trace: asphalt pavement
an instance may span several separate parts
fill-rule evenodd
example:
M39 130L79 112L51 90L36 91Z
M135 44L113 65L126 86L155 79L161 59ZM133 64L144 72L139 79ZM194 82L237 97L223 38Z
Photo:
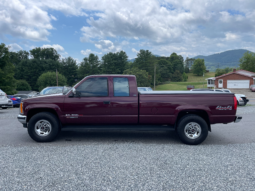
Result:
M238 115L242 115L244 119L239 123L221 124L213 125L207 139L201 145L191 146L182 144L175 132L163 132L91 131L69 131L61 132L56 141L51 143L38 143L33 141L22 126L17 120L18 109L14 108L0 111L0 190L147 190L255 190L255 104L251 101L247 107L238 107Z

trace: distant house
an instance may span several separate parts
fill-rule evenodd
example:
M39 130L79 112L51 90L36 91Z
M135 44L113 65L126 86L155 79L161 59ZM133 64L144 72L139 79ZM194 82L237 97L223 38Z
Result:
M185 68L187 66L190 70L191 68L194 63L195 59L193 58L188 58L188 56L185 60L184 64Z
M208 88L212 88L237 89L243 89L248 88L251 86L249 85L255 84L255 73L249 71L243 70L238 70L234 69L233 72L228 73L220 76L209 78L207 80L207 86Z
M207 80L207 87L210 88L215 88L215 77L213 77L205 79Z

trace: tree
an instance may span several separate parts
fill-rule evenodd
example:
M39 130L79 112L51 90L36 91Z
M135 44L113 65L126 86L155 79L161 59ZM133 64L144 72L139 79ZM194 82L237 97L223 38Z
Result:
M126 66L128 63L128 57L124 51L121 51L116 53L109 52L111 53L108 53L102 57L102 72L106 74L122 74L126 68Z
M45 72L47 73L43 73L39 78L38 77L37 84L39 88L39 92L40 91L44 88L48 86L56 86L57 84L56 77L56 73L54 72ZM58 75L58 84L59 86L63 86L67 85L67 81L65 77L63 75L59 74Z
M10 61L10 56L8 48L4 45L6 44L1 43L0 46L0 89L1 89L8 94L15 94L16 92L16 81L14 77L14 66Z
M220 76L222 75L233 71L233 68L225 67L227 68L221 69L216 69L215 73L215 77Z
M63 74L67 79L67 83L70 87L71 86L75 84L75 80L77 77L77 73L78 67L76 63L76 59L75 61L72 57L67 57L69 58L64 58L60 63L60 68L59 72Z
M175 82L179 82L183 80L182 75L177 69L174 74L172 76L172 81Z
M17 82L17 86L16 90L21 91L27 91L31 90L31 86L24 80L18 80Z
M171 63L168 61L164 59L160 59L162 60L159 60L157 65L158 67L158 69L157 69L159 72L161 77L160 81L169 81L171 78L173 72L173 68Z
M22 60L28 60L29 58L29 52L28 52L24 50L21 50L17 52L10 52L10 61L13 65L17 66Z
M186 82L188 78L188 75L184 72L182 76L184 82Z
M60 56L57 51L53 48L44 48L36 47L38 48L33 48L35 49L30 50L30 55L31 53L32 58L41 60L45 60L50 59L56 61L58 61L60 57Z
M250 52L246 52L240 60L239 63L240 61L240 69L246 70L248 71L255 72L255 53Z
M203 74L204 73L205 73L206 68L204 63L204 59L199 59L199 58L195 60L193 65L192 66L192 70L193 74L194 74L198 76L202 76Z
M85 57L81 63L78 69L78 77L79 79L83 79L85 77L89 75L98 74L100 74L100 62L98 56L91 53L89 56L90 57Z
M125 70L123 74L135 75L137 80L137 86L140 87L146 87L150 86L150 78L148 72L144 71L146 70L141 70L137 68L131 68L133 69L129 69Z
M189 67L187 66L185 66L184 71L185 73L189 73Z
M183 57L180 55L175 54L177 53L172 53L168 59L172 64L173 66L173 72L175 72L177 70L182 73L184 72Z
M60 64L58 61L50 60L28 59L30 60L22 60L20 64L16 67L16 79L22 79L27 81L30 85L33 91L34 90L38 90L37 83L36 83L39 76L45 72L52 71L52 72L56 72L56 68L59 72L60 70Z
M150 84L153 85L154 81L154 70L156 65L156 84L158 83L161 77L160 76L159 70L157 70L157 58L153 55L152 54L149 50L141 50L137 53L137 57L134 62L134 67L136 67L141 70L144 70L148 72L149 76L151 76L150 80Z

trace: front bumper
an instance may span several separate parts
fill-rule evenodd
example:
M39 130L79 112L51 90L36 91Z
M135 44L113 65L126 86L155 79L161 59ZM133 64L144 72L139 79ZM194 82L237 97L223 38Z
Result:
M239 100L238 103L239 106L244 106L245 104L246 103L242 100Z
M242 117L243 116L236 116L234 123L237 123L241 121Z
M20 113L17 117L18 121L24 125L22 126L26 125L25 126L27 125L26 119L28 118L24 115L20 115Z
M6 108L7 107L13 107L13 104L0 104L0 107Z

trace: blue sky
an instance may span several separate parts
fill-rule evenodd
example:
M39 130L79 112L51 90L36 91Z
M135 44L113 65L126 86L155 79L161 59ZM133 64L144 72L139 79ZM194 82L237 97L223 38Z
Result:
M64 57L70 56L80 61L91 53L97 54L100 57L109 52L125 51L130 59L135 58L137 53L141 49L150 50L154 54L168 56L173 52L180 54L184 57L192 57L198 55L207 55L233 49L247 49L254 52L255 32L255 0L247 0L244 2L240 0L226 0L221 2L210 0L142 0L138 1L128 0L124 1L116 0L85 0L81 1L57 0L53 1L49 0L38 1L26 0L1 0L0 5L0 43L4 43L9 46L11 51L25 50L29 50L35 47L53 47Z

